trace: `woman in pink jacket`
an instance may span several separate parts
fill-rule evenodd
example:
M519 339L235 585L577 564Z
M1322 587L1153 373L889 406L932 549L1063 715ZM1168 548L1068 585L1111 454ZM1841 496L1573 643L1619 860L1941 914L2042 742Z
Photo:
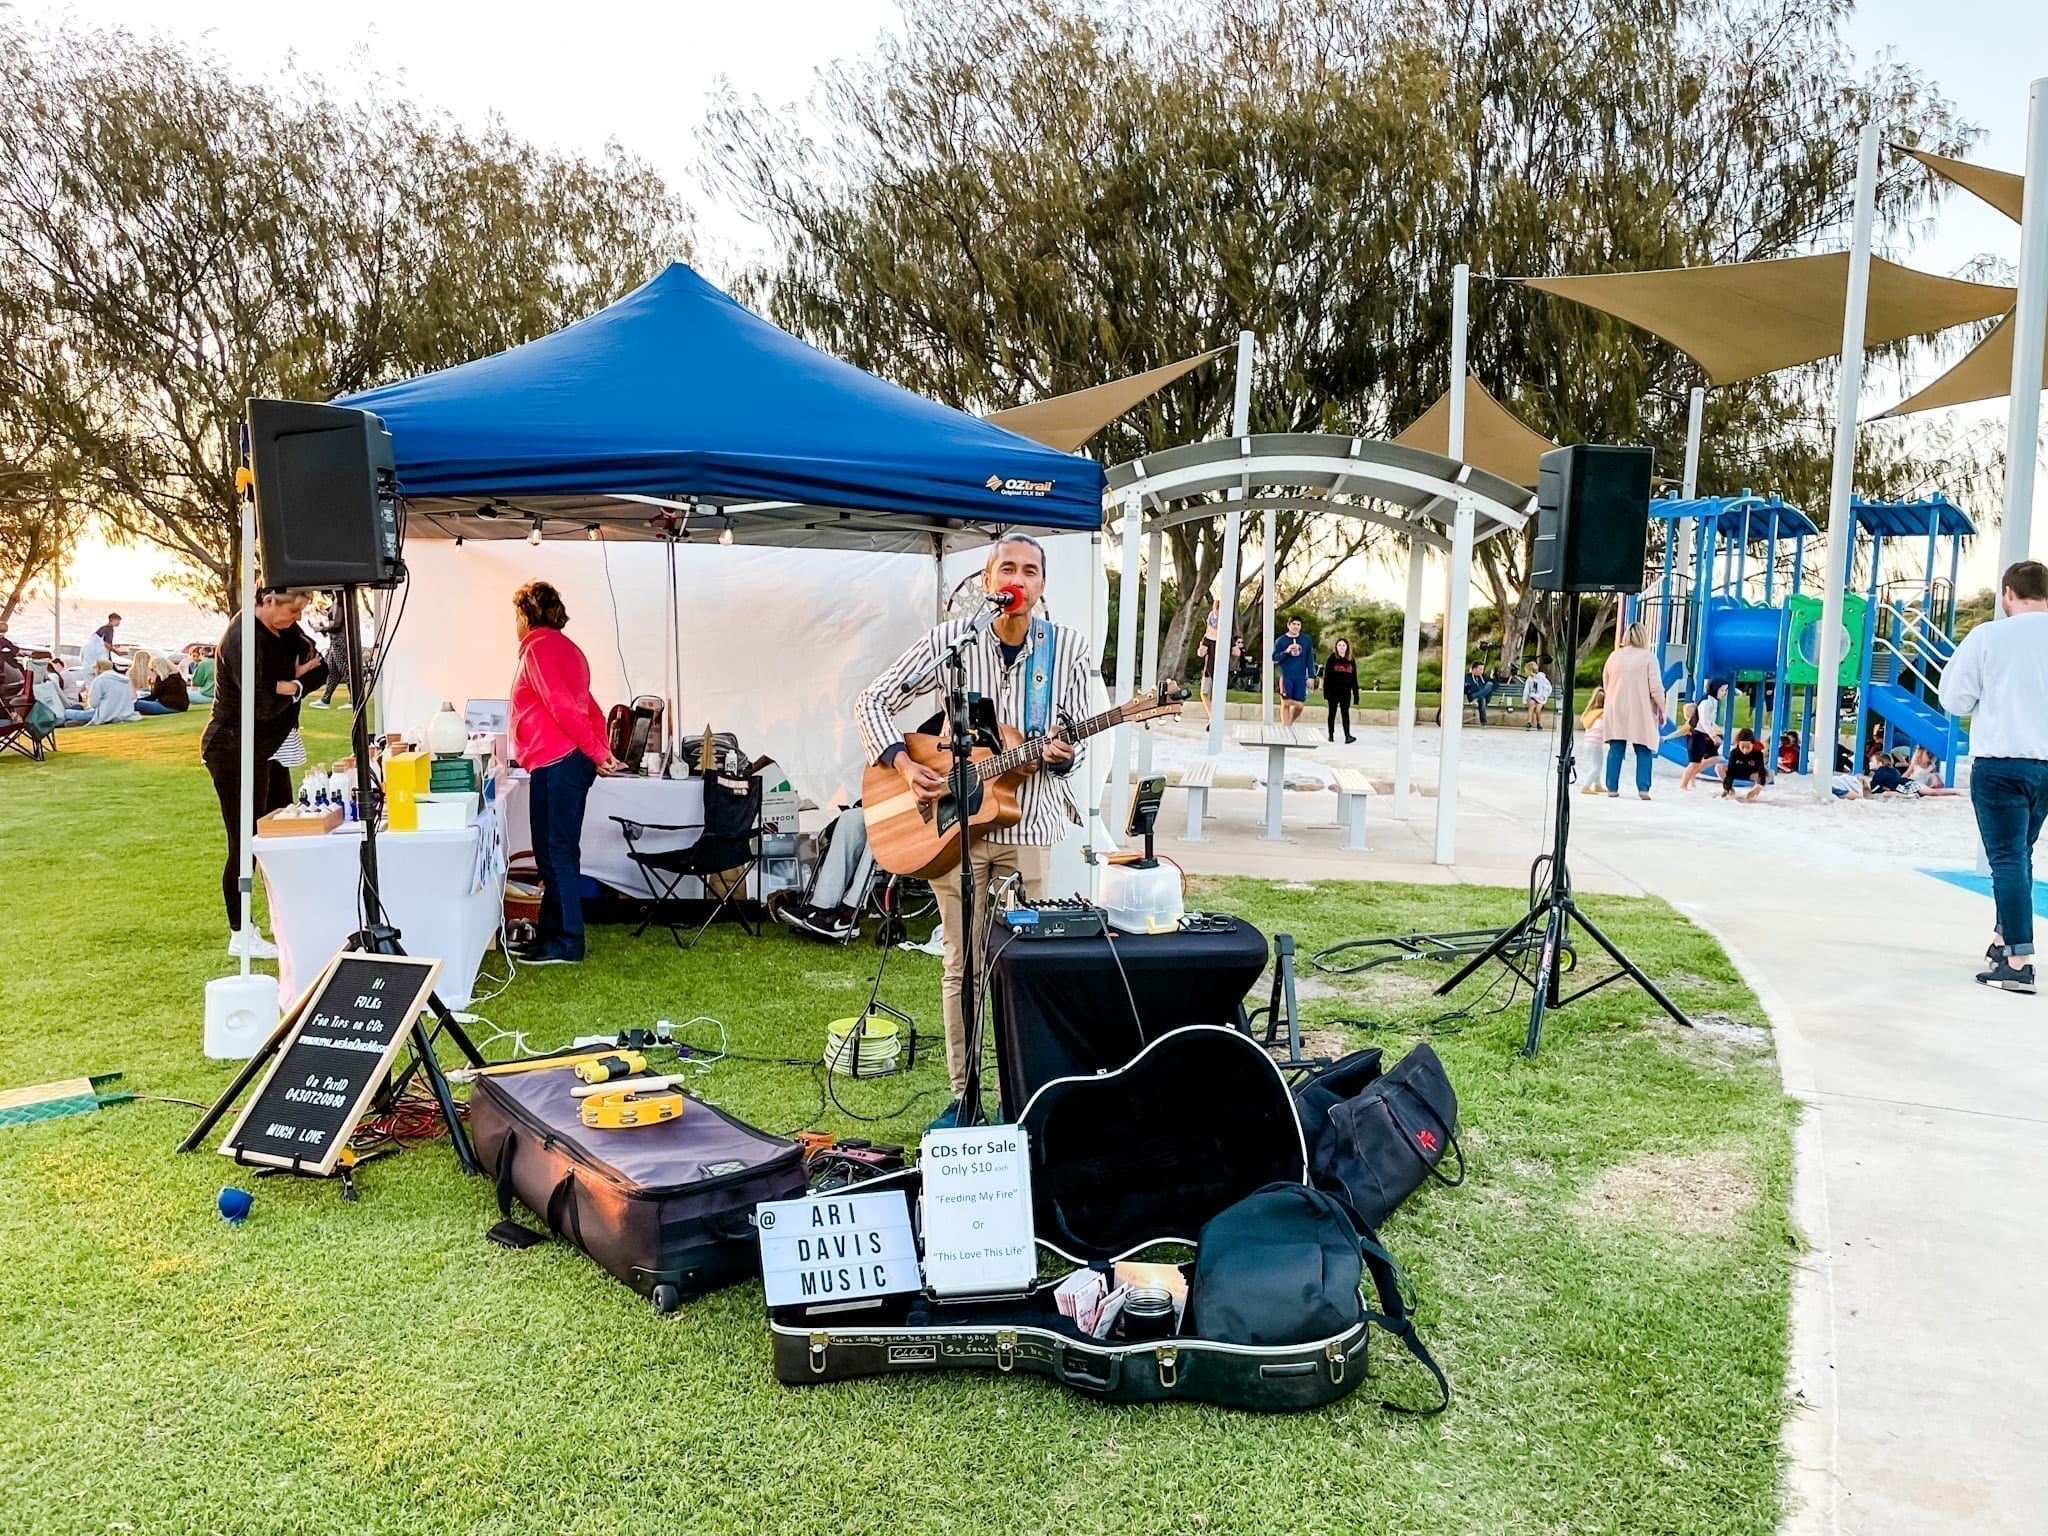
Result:
M589 663L579 648L562 631L569 617L558 593L550 583L535 581L520 587L513 597L520 658L509 702L512 755L529 774L529 822L535 860L544 886L536 942L518 957L529 963L576 963L586 956L580 892L580 837L588 793L596 775L622 771L608 749L604 714L591 695Z
M1646 624L1640 622L1625 626L1603 672L1605 712L1602 720L1606 742L1605 794L1618 795L1623 758L1632 747L1634 752L1636 788L1641 799L1649 800L1653 766L1664 718L1665 696Z

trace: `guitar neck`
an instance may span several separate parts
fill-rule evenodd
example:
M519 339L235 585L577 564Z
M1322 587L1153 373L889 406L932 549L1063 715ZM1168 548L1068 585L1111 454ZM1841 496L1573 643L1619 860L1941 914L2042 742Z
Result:
M984 781L1002 776L1039 760L1048 741L1057 740L1076 743L1117 725L1125 718L1126 706L1119 706L1067 726L1061 726L1046 736L1033 739L983 760L978 766L979 777Z

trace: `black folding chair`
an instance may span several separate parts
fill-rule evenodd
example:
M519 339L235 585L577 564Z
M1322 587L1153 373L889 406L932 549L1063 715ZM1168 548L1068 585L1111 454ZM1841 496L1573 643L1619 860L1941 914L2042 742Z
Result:
M8 657L0 657L0 752L12 752L36 762L43 762L46 742L54 751L55 726L35 723L36 703L30 674Z
M686 847L649 848L650 834L673 834L693 830L689 827L639 822L618 815L611 818L620 825L630 859L641 872L649 893L643 902L644 918L633 936L638 937L653 923L660 919L680 948L691 948L728 908L751 936L759 936L759 921L750 921L743 910L747 882L759 862L763 787L759 775L741 781L716 775L704 778L705 814L701 837ZM679 922L657 918L661 906L679 903L678 888L686 877L701 880L709 897L712 879L737 870L737 877L727 880L713 910L686 945L681 938Z

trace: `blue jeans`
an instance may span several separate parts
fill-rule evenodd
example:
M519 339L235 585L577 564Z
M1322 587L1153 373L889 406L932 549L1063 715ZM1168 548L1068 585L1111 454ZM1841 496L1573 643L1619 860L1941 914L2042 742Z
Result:
M172 714L178 712L152 699L137 699L134 706L138 713L145 716L159 716Z
M1999 934L2016 963L2034 954L2033 849L2048 818L2048 761L2022 758L1979 758L1972 762L1969 792L1991 873Z
M538 948L573 959L582 959L585 951L585 931L581 904L580 839L588 794L596 776L596 765L579 751L573 751L558 761L530 772L529 821L535 861L544 886L538 924Z
M1475 705L1480 726L1488 725L1487 706L1496 691L1496 684L1490 680L1474 683L1468 680L1465 686L1465 698Z
M1610 794L1618 793L1621 772L1624 757L1631 743L1617 740L1607 743L1605 787ZM1650 747L1634 743L1636 787L1639 793L1646 794L1650 792L1655 754Z

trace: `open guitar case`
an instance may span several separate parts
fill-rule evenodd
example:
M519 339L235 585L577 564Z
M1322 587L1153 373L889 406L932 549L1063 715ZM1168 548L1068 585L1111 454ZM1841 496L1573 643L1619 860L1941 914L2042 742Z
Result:
M1027 1133L1037 1242L1042 1250L1074 1265L1103 1267L1163 1243L1192 1246L1208 1219L1270 1183L1308 1183L1304 1136L1287 1084L1266 1052L1237 1030L1202 1024L1163 1034L1121 1070L1048 1082L1032 1096L1019 1120ZM1062 1274L1043 1276L1027 1294L967 1300L911 1294L769 1309L777 1377L790 1387L889 1374L968 1369L1049 1376L1080 1393L1119 1404L1196 1399L1237 1409L1278 1412L1316 1408L1345 1397L1367 1378L1367 1334L1377 1321L1422 1358L1397 1272L1371 1248L1367 1255L1368 1301L1364 1318L1336 1335L1283 1346L1247 1346L1178 1334L1141 1342L1091 1337L1059 1311L1052 1292ZM908 1196L922 1254L920 1175L915 1168L859 1184L861 1193L900 1189Z

